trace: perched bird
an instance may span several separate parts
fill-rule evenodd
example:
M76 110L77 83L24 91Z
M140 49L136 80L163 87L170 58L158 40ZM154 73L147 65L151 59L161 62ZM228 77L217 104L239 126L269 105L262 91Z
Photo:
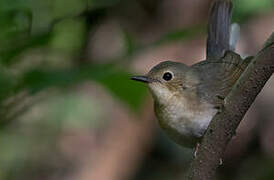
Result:
M247 66L249 61L247 60L242 60L240 56L230 51L227 51L223 58L215 62L213 61L203 61L191 66L188 66L182 63L169 61L162 62L151 69L146 76L135 76L131 78L134 80L141 81L147 83L154 99L154 106L156 115L159 121L160 126L164 129L169 136L178 143L184 146L194 146L204 134L212 118L218 111L222 107L224 99Z
M131 79L147 83L153 97L155 112L161 127L175 142L184 146L194 147L204 134L212 118L223 105L224 99L247 66L249 62L248 60L242 60L240 56L232 51L233 47L229 44L230 40L230 20L232 4L231 1L216 1L213 5L211 12L211 23L217 23L217 25L209 25L209 32L207 42L207 59L191 66L188 66L182 63L169 61L162 62L154 67L144 76L133 76Z

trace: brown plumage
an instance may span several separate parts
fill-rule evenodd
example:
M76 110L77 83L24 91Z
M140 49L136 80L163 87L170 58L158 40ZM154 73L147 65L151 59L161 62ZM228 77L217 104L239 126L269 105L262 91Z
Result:
M212 118L217 113L218 108L222 106L223 100L231 90L233 86L247 66L249 62L248 60L242 60L240 56L233 52L227 51L224 57L217 61L209 60L211 61L206 60L190 66L188 66L182 63L167 61L161 63L152 68L146 76L141 76L143 82L148 82L148 86L153 96L155 103L155 112L161 126L170 137L178 143L187 146L194 146L203 135L208 126L208 125ZM140 80L139 77L132 77L136 80Z

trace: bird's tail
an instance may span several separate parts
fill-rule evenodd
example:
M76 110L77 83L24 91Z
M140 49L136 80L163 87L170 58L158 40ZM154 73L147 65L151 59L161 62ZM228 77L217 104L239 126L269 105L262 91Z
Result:
M230 27L232 12L232 6L233 8L232 0L215 0L212 5L210 12L209 18L207 44L207 60L213 59L216 60L221 58L227 50L233 50L234 46L233 48L230 43L236 42L234 41L230 41L230 37L231 25Z

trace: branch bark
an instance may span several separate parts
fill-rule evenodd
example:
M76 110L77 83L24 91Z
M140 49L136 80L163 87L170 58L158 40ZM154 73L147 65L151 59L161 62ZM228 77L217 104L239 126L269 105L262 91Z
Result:
M212 180L219 165L221 159L229 142L234 135L237 128L240 122L249 108L268 80L274 72L274 32L268 40L261 51L253 58L250 64L235 85L224 101L224 106L223 111L215 115L208 128L206 133L203 138L196 157L192 162L186 176L188 180Z

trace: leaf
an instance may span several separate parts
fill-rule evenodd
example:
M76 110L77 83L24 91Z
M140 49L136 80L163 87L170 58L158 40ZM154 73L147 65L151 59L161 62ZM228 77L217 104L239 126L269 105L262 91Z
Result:
M49 70L35 69L29 72L24 75L18 88L21 89L26 88L30 90L30 92L35 93L46 89L50 87L66 88L68 87L84 81L91 80L97 81L107 88L111 93L121 100L126 103L130 106L133 111L138 111L143 101L146 94L146 88L142 85L138 83L135 83L130 80L130 73L129 73L118 68L113 65L99 65L86 67L82 67L74 69L68 70Z

